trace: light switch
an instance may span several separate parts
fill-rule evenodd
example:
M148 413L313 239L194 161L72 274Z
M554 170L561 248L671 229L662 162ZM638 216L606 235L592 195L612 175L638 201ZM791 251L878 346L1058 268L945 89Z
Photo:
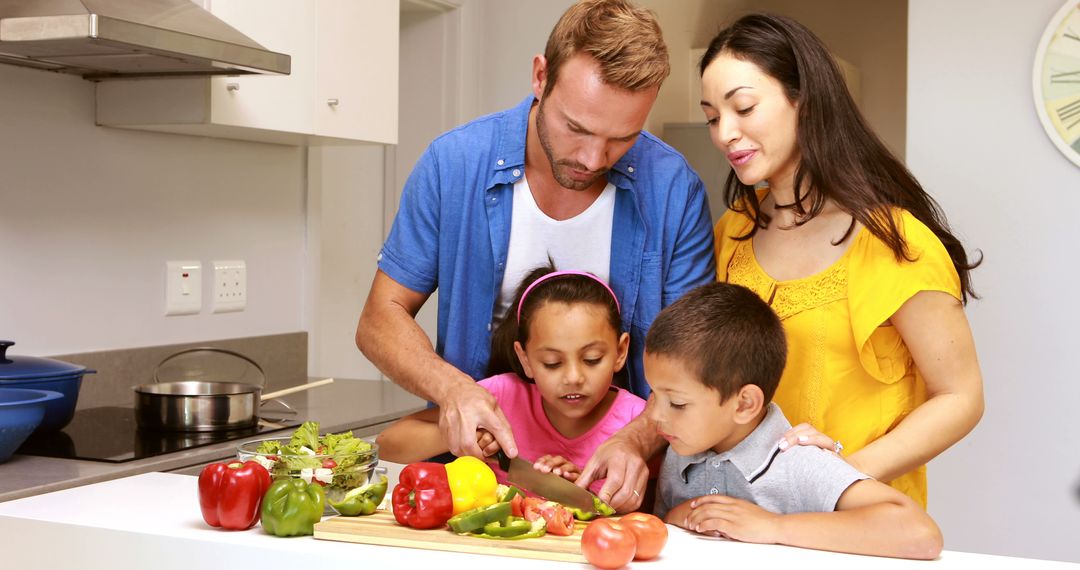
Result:
M201 265L200 261L167 261L166 266L166 315L179 315L198 314L201 310L202 305L201 294L202 290Z
M214 261L213 308L214 313L241 311L246 307L246 263L242 260L227 260L223 261Z

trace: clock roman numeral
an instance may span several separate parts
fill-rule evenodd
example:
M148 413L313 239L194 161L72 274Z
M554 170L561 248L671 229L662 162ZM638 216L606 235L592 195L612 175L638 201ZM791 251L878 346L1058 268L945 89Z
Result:
M1055 73L1051 73L1050 78L1050 83L1080 83L1080 70L1075 71L1063 72Z
M1080 124L1080 100L1076 100L1055 110L1062 123L1065 124L1067 130L1070 130L1077 125ZM1068 123L1070 120L1073 122Z
M1063 35L1066 38L1071 39L1076 41L1080 41L1080 34L1074 31L1070 28L1067 28Z

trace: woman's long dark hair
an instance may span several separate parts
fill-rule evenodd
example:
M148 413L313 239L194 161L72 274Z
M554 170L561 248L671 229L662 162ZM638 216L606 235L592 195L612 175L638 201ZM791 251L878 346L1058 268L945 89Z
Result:
M568 304L585 303L597 305L605 309L608 322L616 333L616 341L621 333L621 318L616 300L604 285L594 278L581 275L568 275L556 276L540 284L528 293L523 306L521 299L524 292L534 281L557 270L549 259L549 265L532 270L519 285L512 302L502 320L492 335L491 353L486 376L513 372L525 381L530 381L514 350L515 341L526 345L529 339L531 319L536 309L548 302L559 302ZM626 366L615 374L613 384L626 387ZM518 306L522 305L518 322Z
M798 104L798 143L800 159L794 178L794 209L801 219L799 225L818 215L829 198L853 218L852 224L837 244L847 240L858 221L891 249L898 260L913 261L902 234L890 212L891 207L903 208L927 226L945 246L960 277L962 301L977 297L971 286L970 271L981 263L982 257L971 263L963 246L951 232L942 209L926 192L906 167L895 157L872 131L852 100L838 66L821 40L801 24L789 18L768 14L750 14L722 31L711 41L700 63L701 74L718 55L725 53L754 64L781 83L789 100ZM728 208L749 215L755 222L749 233L736 239L750 239L758 229L768 227L772 217L761 210L754 187L742 183L732 170L726 182L725 199ZM810 208L803 208L803 196L810 198Z

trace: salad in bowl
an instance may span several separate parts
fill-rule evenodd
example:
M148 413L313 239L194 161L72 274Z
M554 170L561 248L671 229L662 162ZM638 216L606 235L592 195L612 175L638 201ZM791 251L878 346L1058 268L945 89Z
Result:
M306 421L288 438L277 438L249 441L240 445L237 454L239 461L253 460L264 466L274 480L286 478L299 478L309 483L314 482L324 487L329 505L340 514L371 514L363 511L373 511L385 494L386 476L375 477L378 460L378 445L353 436L351 431L338 434L319 435L319 423ZM378 492L381 483L383 492Z

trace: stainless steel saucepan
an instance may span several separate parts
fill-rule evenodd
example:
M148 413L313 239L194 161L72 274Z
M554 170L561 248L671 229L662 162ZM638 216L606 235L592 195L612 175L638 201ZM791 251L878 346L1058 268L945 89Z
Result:
M260 402L331 383L333 378L322 380L264 394L261 387L250 384L198 381L169 382L158 384L148 384L136 387L136 418L139 428L172 431L212 431L251 428L258 422L258 411Z
M331 383L333 378L263 394L261 385L242 382L196 380L188 380L143 384L134 388L136 393L135 406L137 424L142 429L169 431L202 432L250 428L257 425L260 403L282 396ZM162 364L179 355L195 351L222 353L242 359L258 370L258 375L262 377L262 370L254 361L240 354L221 349L201 348L173 355ZM155 373L155 380L159 380L160 364Z

